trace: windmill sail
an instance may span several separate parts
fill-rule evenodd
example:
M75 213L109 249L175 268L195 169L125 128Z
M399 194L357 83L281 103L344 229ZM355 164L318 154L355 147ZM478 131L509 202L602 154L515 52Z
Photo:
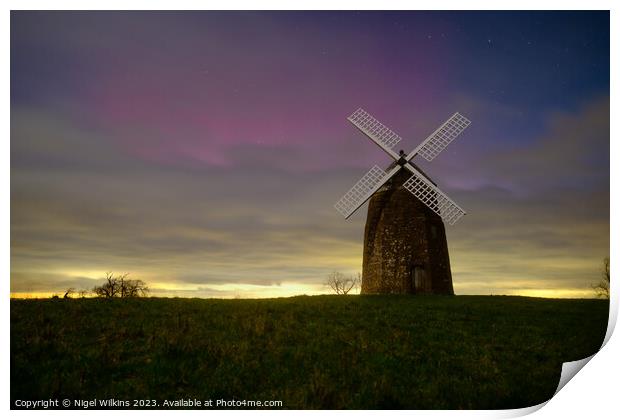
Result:
M347 118L349 121L391 156L396 159L398 159L398 155L391 149L403 139L400 136L384 125L361 108L360 108Z
M457 112L451 117L426 139L413 151L407 156L407 160L413 158L417 153L428 161L431 161L444 149L464 130L472 123L466 118Z
M396 173L401 167L396 167L387 173L375 165L335 204L335 208L346 218L347 218L367 201L370 197L375 192Z
M410 192L447 222L452 225L467 213L437 187L422 173L415 169L409 161L419 154L430 162L459 135L471 122L467 118L456 112L407 156L402 152L398 155L392 148L402 140L400 136L384 125L361 108L359 108L347 118L351 123L396 161L392 170L388 174L376 165L358 181L334 206L346 219L367 201L384 184L402 168L407 168L413 175L402 185Z
M410 166L412 165L407 165L407 168L412 171L413 175L403 184L403 186L444 220L451 225L455 224L466 212L460 207L438 188L432 184L422 175L417 171Z

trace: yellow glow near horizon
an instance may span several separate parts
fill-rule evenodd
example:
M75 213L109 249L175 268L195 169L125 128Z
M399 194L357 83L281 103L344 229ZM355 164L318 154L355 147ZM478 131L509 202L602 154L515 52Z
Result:
M185 296L208 297L231 298L264 298L287 297L299 295L311 295L324 294L330 292L322 285L295 283L283 283L279 285L232 284L219 284L206 286L210 290L200 290L199 287L206 287L203 285L182 285L170 283L152 283L152 289L160 289L152 296ZM170 293L165 291L170 289Z
M533 297L550 298L582 298L587 299L596 298L596 294L593 290L581 289L521 289L508 294L513 295Z
M163 283L150 283L149 288L158 290L149 294L149 296L156 297L189 297L212 298L267 298L288 297L302 295L317 295L330 293L328 289L322 285L295 283L284 283L277 285L229 284L209 285L207 290L203 290L199 289L205 285L187 284ZM49 298L55 295L62 297L65 292L51 291L38 291L36 292L11 292L9 297L17 299ZM74 293L73 297L78 296Z
M59 295L59 293L57 292L11 292L10 294L10 298L13 299L33 299L46 298L50 298L55 295Z
M318 295L332 293L327 288L321 285L297 284L288 284L264 286L248 284L228 284L209 286L210 289L219 293L214 294L207 291L202 291L193 285L180 288L181 285L166 283L167 284L157 283L157 292L148 294L152 297L187 297L231 299L236 298L268 298L289 297L303 295ZM520 289L504 293L495 293L492 295L498 295L568 299L592 299L597 297L592 290L584 289ZM10 299L29 299L50 298L55 295L62 297L63 293L51 291L42 292L10 292ZM465 296L470 294L460 294L456 294Z
M313 277L296 279L278 284L261 285L246 283L223 283L217 284L193 283L171 280L163 280L160 273L135 272L135 278L151 279L147 283L151 291L148 296L157 297L186 297L209 298L269 298L288 297L302 295L312 295L329 294L332 292L318 279ZM525 278L513 279L508 277L501 281L464 281L454 280L455 291L457 295L501 295L522 296L546 298L582 298L589 299L597 297L593 290L586 284L582 288L576 287L541 288L542 282ZM74 270L55 271L58 275L65 278L69 277L93 280L91 287L87 287L88 291L104 277L104 273L98 269ZM18 299L31 298L49 298L55 295L63 297L65 290L32 290L11 292L10 297ZM360 271L361 261L357 259L339 258L337 267L345 274L354 274Z
M148 285L151 290L150 297L187 297L210 298L269 298L288 297L302 295L316 295L332 293L327 287L313 279L300 280L296 282L285 282L278 284L262 285L242 283L208 284L167 281L148 281ZM538 282L520 279L520 281L496 282L492 285L479 282L459 282L455 280L455 290L457 295L501 295L522 296L546 298L596 298L596 294L590 287L576 288L537 288ZM9 297L18 299L39 298L49 298L55 295L63 296L65 290L33 290L25 292L11 292ZM93 279L93 285L105 276L97 270L78 271L74 270L67 270L62 273L63 276ZM355 260L354 264L343 264L343 267L353 267L358 266L359 261ZM342 271L351 275L360 270L353 269ZM151 277L148 273L135 273L144 274L146 278Z

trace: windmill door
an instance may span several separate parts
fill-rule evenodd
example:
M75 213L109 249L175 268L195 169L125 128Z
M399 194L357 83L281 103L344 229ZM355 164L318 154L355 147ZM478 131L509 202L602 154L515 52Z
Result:
M413 281L414 289L415 293L424 293L430 291L430 285L427 276L426 271L423 267L419 266L415 266L413 272Z

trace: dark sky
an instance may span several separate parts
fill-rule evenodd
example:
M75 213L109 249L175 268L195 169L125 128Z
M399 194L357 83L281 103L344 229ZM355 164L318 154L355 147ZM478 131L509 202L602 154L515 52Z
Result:
M456 110L471 119L473 124L432 163L415 160L469 214L447 231L456 293L582 296L591 294L590 284L598 280L600 263L609 251L609 12L422 12L11 12L11 292L33 295L94 286L106 271L128 272L149 282L155 294L191 296L274 296L326 292L321 283L333 269L352 274L360 270L366 206L345 222L332 206L372 165L387 166L390 159L346 121L346 117L361 106L405 139L398 145L409 152Z

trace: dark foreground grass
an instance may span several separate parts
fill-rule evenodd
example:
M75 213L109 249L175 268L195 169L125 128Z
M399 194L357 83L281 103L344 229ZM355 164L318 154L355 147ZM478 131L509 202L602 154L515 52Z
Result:
M474 409L513 408L535 405L550 398L558 384L562 362L584 358L596 352L602 343L607 324L608 300L557 300L516 297L466 296L452 297L388 296L321 296L254 300L150 299L122 299L11 300L11 401L43 399L143 399L172 400L182 398L241 400L282 400L284 408L341 408Z

